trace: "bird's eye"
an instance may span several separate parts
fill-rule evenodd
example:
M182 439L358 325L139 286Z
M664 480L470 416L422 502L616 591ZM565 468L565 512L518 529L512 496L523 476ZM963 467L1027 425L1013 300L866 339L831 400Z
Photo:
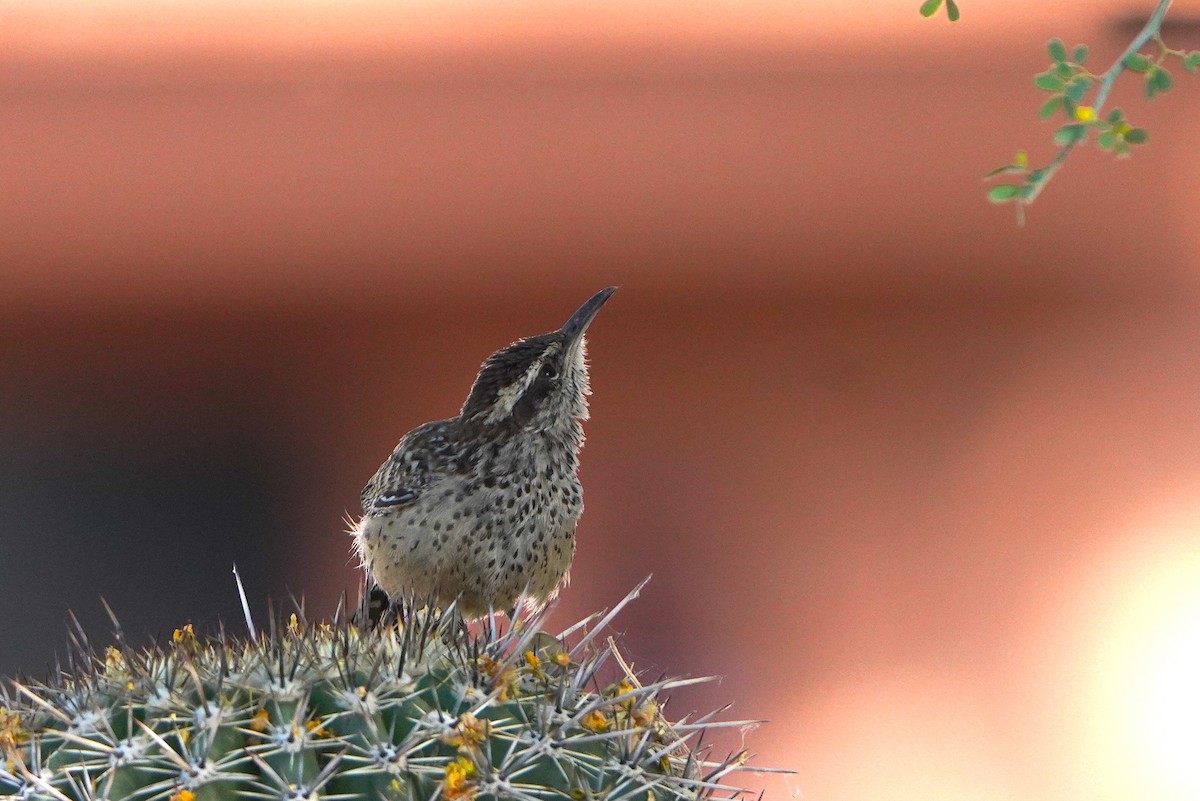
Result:
M557 370L553 364L546 363L540 368L539 377L546 380L552 380L557 378L558 374Z

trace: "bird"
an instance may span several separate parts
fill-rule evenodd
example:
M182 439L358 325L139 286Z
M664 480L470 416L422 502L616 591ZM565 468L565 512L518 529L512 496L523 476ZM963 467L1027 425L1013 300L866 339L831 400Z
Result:
M568 582L575 549L576 526L584 507L578 471L590 390L585 332L617 287L608 287L593 295L557 330L516 340L485 359L457 416L420 425L407 433L361 491L362 516L352 530L354 547L371 588L359 612L377 623L384 609L407 603L454 610L466 621L497 612L513 614L519 605L540 609Z

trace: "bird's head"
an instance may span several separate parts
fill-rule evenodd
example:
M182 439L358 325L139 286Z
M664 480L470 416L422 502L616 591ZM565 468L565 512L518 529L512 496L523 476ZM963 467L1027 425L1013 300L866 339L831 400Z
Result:
M529 431L554 431L578 429L577 422L588 418L586 397L589 393L585 332L600 309L617 288L609 287L597 293L586 302L556 331L521 339L496 352L484 362L462 409L461 418L464 422L486 429L498 427Z

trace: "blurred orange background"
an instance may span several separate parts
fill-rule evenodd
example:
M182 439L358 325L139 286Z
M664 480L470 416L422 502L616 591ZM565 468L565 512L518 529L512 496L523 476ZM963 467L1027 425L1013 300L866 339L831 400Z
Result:
M1027 146L1035 163L1053 155L1030 76L1045 68L1048 37L1090 43L1096 70L1112 63L1152 2L962 2L963 21L921 20L915 0L845 3L832 0L270 2L0 2L0 538L0 671L44 672L69 606L103 640L102 594L133 631L161 634L185 621L240 620L229 567L239 563L257 608L302 592L312 613L325 616L356 580L342 521L366 479L409 427L456 412L483 357L514 338L554 328L595 289L622 285L591 329L594 398L582 473L588 493L573 581L555 617L563 622L615 601L649 572L656 577L622 619L630 658L653 673L720 674L724 681L677 694L671 715L736 703L727 716L771 721L721 740L795 776L743 775L747 788L820 801L1200 799L1200 235L1194 129L1200 90L1178 70L1176 91L1147 105L1131 80L1114 98L1152 137L1129 161L1077 151L1018 229L1009 210L987 205L979 176ZM1199 4L1176 2L1168 43L1192 49Z

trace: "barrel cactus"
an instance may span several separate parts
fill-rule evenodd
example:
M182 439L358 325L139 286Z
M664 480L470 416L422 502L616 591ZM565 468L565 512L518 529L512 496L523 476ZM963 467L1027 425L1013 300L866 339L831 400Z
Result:
M0 797L65 801L223 801L227 799L373 799L469 801L476 799L653 801L737 796L724 777L744 763L744 751L713 762L695 745L714 724L709 717L670 723L663 716L663 692L698 679L640 682L601 631L636 591L606 615L592 616L554 637L541 630L548 610L465 627L454 615L412 615L407 624L367 632L335 616L332 623L308 623L301 614L244 637L201 637L185 626L167 644L140 650L131 646L116 628L115 644L97 654L80 631L68 665L44 682L13 681L0 692Z

